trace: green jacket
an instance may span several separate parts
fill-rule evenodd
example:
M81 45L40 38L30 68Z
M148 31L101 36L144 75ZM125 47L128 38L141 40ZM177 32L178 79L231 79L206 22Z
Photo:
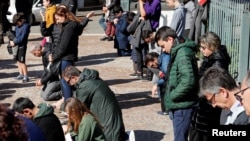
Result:
M75 135L73 135L75 140L76 141L106 141L104 134L101 128L94 119L92 115L89 114L84 117L83 117L78 129L78 134L75 134L74 132L70 133Z
M124 140L125 130L123 121L122 117L122 113L119 105L113 92L105 82L100 78L99 79L99 75L98 71L90 69L85 68L81 74L77 86L76 94L76 98L85 103L92 113L96 116L100 123L104 128L103 128L105 136L108 141L117 141Z
M166 87L165 92L164 103L167 110L173 110L189 108L193 106L197 101L198 97L198 72L197 61L195 55L196 49L197 51L197 46L194 42L187 39L184 39L186 40L181 43L177 40L175 40L175 43L170 52L170 61L167 74Z

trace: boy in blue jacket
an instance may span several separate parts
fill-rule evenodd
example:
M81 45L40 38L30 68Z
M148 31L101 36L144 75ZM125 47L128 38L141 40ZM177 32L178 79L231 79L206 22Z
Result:
M13 23L16 24L15 31L15 37L13 41L10 41L10 46L14 47L17 46L18 46L18 51L16 57L17 64L19 72L19 75L14 79L19 80L23 80L24 83L29 81L29 79L27 73L27 66L25 62L27 46L28 38L30 31L30 27L28 23L26 23L25 18L23 13L18 13L14 15L13 19Z

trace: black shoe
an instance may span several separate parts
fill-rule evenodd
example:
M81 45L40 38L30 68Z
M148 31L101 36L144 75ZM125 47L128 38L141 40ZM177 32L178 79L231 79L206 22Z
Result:
M140 75L137 76L137 77L141 82L145 82L149 81L147 78Z
M108 37L107 41L113 41L113 37Z
M108 40L109 37L105 36L100 39L102 41Z
M128 75L131 77L137 77L137 73L135 72L133 73Z

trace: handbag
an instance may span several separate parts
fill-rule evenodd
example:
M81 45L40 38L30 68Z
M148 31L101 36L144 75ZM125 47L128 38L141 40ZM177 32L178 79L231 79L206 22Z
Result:
M10 43L8 43L7 48L8 53L11 55L13 54L12 46L10 46Z
M53 74L55 75L59 75L61 71L61 60L57 60L59 61L51 62L49 63L47 67L47 70Z

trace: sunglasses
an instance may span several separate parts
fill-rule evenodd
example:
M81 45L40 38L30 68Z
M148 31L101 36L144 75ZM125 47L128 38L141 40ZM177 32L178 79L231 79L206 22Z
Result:
M242 96L246 90L250 88L250 87L248 87L246 88L241 90L235 93L234 95L239 102L242 102L242 98L239 94L241 93Z

